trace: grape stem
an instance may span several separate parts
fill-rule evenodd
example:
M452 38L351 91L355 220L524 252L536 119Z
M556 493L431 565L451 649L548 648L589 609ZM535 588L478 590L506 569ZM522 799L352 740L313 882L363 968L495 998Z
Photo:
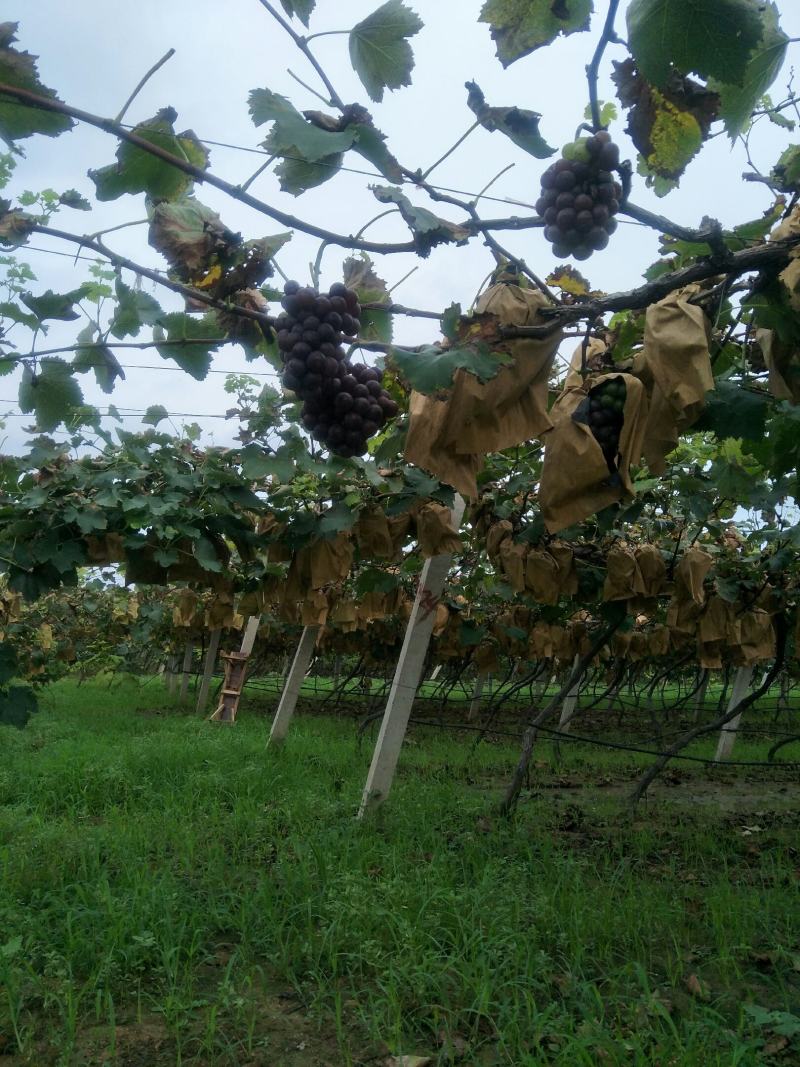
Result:
M614 21L620 0L610 0L608 11L602 33L592 58L586 69L592 120L595 133L602 129L600 111L597 90L599 67L606 47L609 43L616 42L617 38L614 28Z

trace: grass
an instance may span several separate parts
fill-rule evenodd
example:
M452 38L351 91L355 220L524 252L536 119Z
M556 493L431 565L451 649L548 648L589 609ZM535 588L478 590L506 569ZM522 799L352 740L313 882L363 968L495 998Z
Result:
M515 749L499 741L481 746L434 731L417 729L408 742L390 802L364 825L353 820L370 756L370 745L357 746L352 721L298 716L283 750L264 751L268 725L252 696L234 729L213 726L173 708L160 684L63 683L52 686L28 729L0 734L0 1064L152 1066L184 1064L296 1067L383 1064L389 1055L430 1055L432 1064L728 1067L800 1063L800 864L796 782L764 785L757 772L711 771L692 764L631 820L620 808L619 793L646 766L645 757L565 745L557 766L543 743L529 793L513 823L494 818L491 803L514 763ZM763 758L769 740L737 743L737 758ZM739 802L709 803L716 794Z

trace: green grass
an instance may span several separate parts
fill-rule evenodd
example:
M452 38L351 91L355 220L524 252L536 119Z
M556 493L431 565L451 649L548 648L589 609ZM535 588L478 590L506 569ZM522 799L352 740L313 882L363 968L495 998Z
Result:
M298 716L284 749L265 751L268 721L250 697L235 728L216 727L172 708L161 686L63 682L51 687L27 730L0 733L0 1065L324 1065L382 1064L389 1054L431 1055L432 1062L520 1066L621 1064L702 1067L800 1063L800 869L797 798L791 781L769 787L750 774L691 767L631 819L620 807L623 790L646 765L645 757L565 745L557 766L544 743L516 821L495 819L491 804L514 764L515 748L496 742L472 749L470 740L419 729L409 739L390 801L364 825L353 819L369 762L371 742L358 749L352 722ZM763 758L768 742L737 744L737 758ZM707 802L716 791L740 804Z

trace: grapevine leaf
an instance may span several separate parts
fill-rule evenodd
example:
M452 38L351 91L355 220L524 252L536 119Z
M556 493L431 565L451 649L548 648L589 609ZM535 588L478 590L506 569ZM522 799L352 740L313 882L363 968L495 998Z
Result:
M17 656L13 646L9 643L5 641L0 642L0 685L5 686L17 673L18 665Z
M48 136L56 136L72 128L74 122L67 116L34 108L10 99L6 101L0 100L0 136L12 148L15 140L23 139L38 133ZM12 47L16 39L17 22L0 23L0 81L10 86L31 91L51 99L58 99L55 92L40 82L36 67L36 57L26 52L20 52Z
M742 301L742 308L751 309L754 323L761 328L774 330L780 339L787 344L800 348L800 323L797 312L792 308L789 291L780 279L774 278Z
M267 89L254 89L249 96L249 108L252 119L256 127L270 121L273 125L263 146L272 153L279 155L287 154L300 156L305 161L312 163L345 151L352 145L356 137L356 130L351 128L340 131L327 130L303 117L286 98Z
M399 581L398 575L373 567L367 567L359 572L355 585L355 589L357 596L361 597L370 592L387 593L398 587Z
M40 360L38 369L35 373L29 366L24 366L19 389L19 406L23 413L35 413L38 430L50 432L67 419L74 410L83 404L83 394L73 374L73 368L63 360L51 357L45 357Z
M537 158L546 158L552 155L556 150L546 143L539 132L539 122L541 115L536 112L515 107L491 107L487 105L482 91L474 80L466 83L468 91L468 105L484 128L491 132L500 131L522 149Z
M295 463L291 456L268 453L260 446L256 444L249 444L242 450L241 457L242 473L246 480L252 482L259 482L268 477L273 477L282 482L286 482L290 480L295 470Z
M209 268L214 258L227 255L232 248L241 244L241 235L232 232L223 224L218 213L200 202L192 196L185 196L177 200L161 202L153 207L148 234L149 245L164 255L172 268L185 280L195 279Z
M429 210L412 205L401 189L390 186L370 186L372 192L381 203L396 203L402 216L411 230L418 255L423 258L427 257L432 247L447 242L463 244L470 238L470 230L437 216Z
M692 72L731 84L742 85L751 53L764 32L757 4L752 0L632 0L627 12L628 40L629 48L640 70L650 83L661 89L667 85L673 68L683 74Z
M602 101L598 101L600 120L600 127L607 128L618 116L618 111L616 106L612 101L606 102ZM588 104L584 111L584 119L588 122L593 120L591 104Z
M488 23L500 62L505 67L540 47L550 44L560 33L566 36L575 32L588 30L593 6L592 0L513 0L486 0L480 14L480 21Z
M156 344L157 349L162 358L172 360L186 372L198 381L204 380L213 361L212 353L224 342L224 333L213 316L205 316L199 319L195 316L178 312L161 315L158 324L166 330L166 338L158 338L172 342L184 340L189 342L185 346L173 343L167 344ZM207 344L190 343L201 339L208 340Z
M756 219L737 225L731 230L722 231L722 239L726 247L731 251L739 251L755 244L759 244L781 216L785 205L779 198L765 214ZM670 263L668 269L673 270L691 260L712 254L711 246L705 242L690 242L667 236L662 236L660 250L662 254L678 256L677 260ZM711 221L704 219L701 226ZM652 276L646 275L648 281Z
M411 351L396 347L391 348L390 355L411 387L421 393L432 394L451 385L456 369L463 368L483 381L494 378L502 367L512 362L511 357L491 350L483 341L476 344L456 346L446 349L430 346L417 351Z
M677 179L708 137L710 126L717 116L720 102L718 95L692 80L673 73L663 91L651 86L640 73L631 59L615 64L613 78L621 104L628 110L628 123L626 129L643 158L648 173L672 180Z
M142 418L142 424L156 426L162 421L168 418L168 413L166 409L163 405L150 405Z
M129 336L137 336L143 324L154 325L164 313L156 300L148 294L140 290L129 287L118 278L116 284L117 305L110 326L110 333L119 340Z
M194 555L203 569L219 573L223 568L223 564L218 557L213 541L207 537L201 536L194 542L193 551Z
M9 201L0 199L0 244L7 246L14 247L25 244L36 223L35 218L18 209L12 209Z
M59 203L63 206L69 207L78 210L87 211L91 211L91 204L80 194L74 188L66 191L59 196Z
M315 523L315 529L318 534L325 535L335 534L352 528L358 516L358 512L350 508L342 501L337 501L323 513L322 517Z
M784 150L772 170L770 177L776 181L785 192L793 192L800 189L800 146L793 145Z
M20 294L20 299L33 313L39 322L50 319L65 321L71 321L80 318L79 313L74 310L74 305L84 298L87 292L87 285L82 285L77 289L65 294L57 294L50 290L39 296L35 296L29 292Z
M378 102L382 100L385 88L396 89L410 84L414 60L413 53L407 39L419 32L423 25L419 17L400 0L389 0L350 30L349 49L352 65L371 99Z
M7 318L14 322L26 325L29 329L35 329L39 320L34 315L25 313L15 304L11 302L0 302L0 320Z
M769 2L764 6L761 16L763 23L762 35L747 63L741 84L730 84L724 76L711 85L718 91L721 101L721 115L730 138L734 140L743 131L751 117L753 108L776 78L784 62L788 43L788 38L779 27L777 7L774 2Z
M108 346L101 344L92 344L81 348L74 357L72 364L75 371L83 373L89 370L94 370L95 378L98 385L104 393L110 394L113 390L116 379L125 380L125 374L112 350Z
M171 164L128 142L122 142L117 151L117 163L87 172L95 185L97 198L101 201L115 200L125 193L136 194L143 192L155 200L174 200L183 196L192 185L192 178ZM153 145L199 168L206 168L209 154L191 130L176 135L173 124L178 115L172 107L162 109L153 117L134 128L133 133Z
M462 316L462 308L460 303L452 303L444 312L441 319L441 330L444 337L453 342L458 336L459 328Z
M391 343L393 330L391 313L375 308L366 308L365 304L391 304L391 298L387 289L386 282L375 274L371 259L363 252L360 257L351 257L345 260L343 267L343 281L346 286L356 292L361 305L359 337L365 340L378 341L386 344Z
M299 157L285 157L275 169L275 173L279 178L281 190L296 196L327 181L337 173L343 163L343 156L340 152L311 162Z
M403 178L402 168L397 160L385 145L386 136L371 123L367 122L362 122L355 125L357 135L352 149L369 162L388 180L392 182L400 182Z
M302 22L304 26L308 27L311 13L314 9L316 0L281 0L282 7L289 17L296 17Z
M765 435L765 422L769 407L767 398L763 395L744 388L735 382L717 379L714 391L706 395L706 406L699 420L694 425L693 430L709 430L714 432L718 439L730 438L760 441Z
M546 284L555 286L574 296L582 297L590 295L591 289L590 284L578 270L567 263L560 266L546 278Z

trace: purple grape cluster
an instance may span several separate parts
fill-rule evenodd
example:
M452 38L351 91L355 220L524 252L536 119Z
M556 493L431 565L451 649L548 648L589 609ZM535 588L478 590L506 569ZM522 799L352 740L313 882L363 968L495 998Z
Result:
M605 248L611 235L617 228L615 215L619 209L622 187L613 177L612 171L619 166L619 150L605 130L565 146L561 157L543 173L541 180L541 195L534 206L545 222L544 235L553 246L554 253L560 260L570 255L579 260L585 260L595 251Z
M398 414L398 407L382 386L382 374L378 369L360 364L352 364L347 360L342 342L356 337L360 327L360 307L356 293L339 282L331 286L327 296L293 281L284 285L283 312L276 321L277 341L284 364L282 383L303 401L301 419L304 427L333 453L346 457L361 455L367 451L367 440L376 434L384 423Z

